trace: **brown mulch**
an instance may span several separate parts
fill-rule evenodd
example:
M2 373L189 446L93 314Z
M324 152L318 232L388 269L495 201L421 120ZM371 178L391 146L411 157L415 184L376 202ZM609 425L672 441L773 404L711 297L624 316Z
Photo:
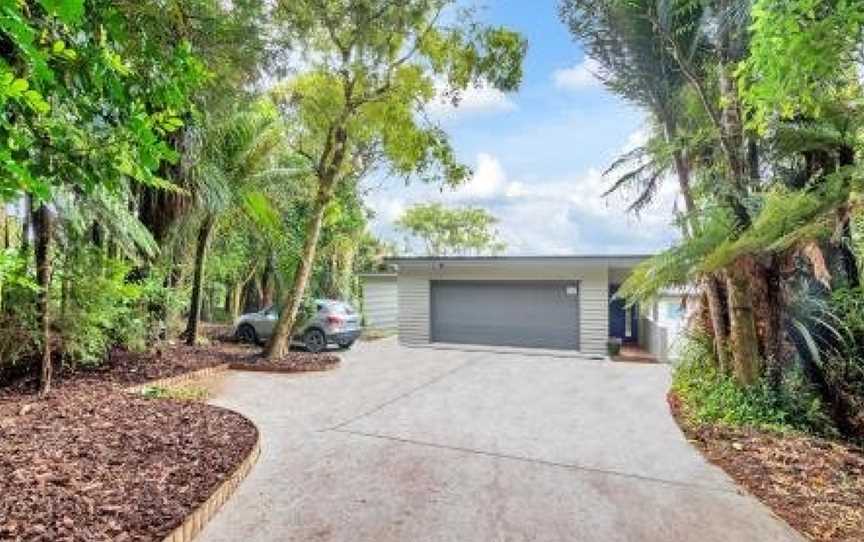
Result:
M241 362L256 354L256 350L240 346L188 347L174 344L152 355L115 351L104 367L97 370L61 371L48 398L39 401L33 394L35 382L25 379L0 390L0 541L159 541L176 527L226 479L250 453L258 439L256 427L241 415L202 403L146 398L122 391L128 386L226 363Z
M259 357L249 358L245 361L232 363L231 368L237 370L291 373L299 372L322 371L330 370L338 367L341 361L338 356L330 353L313 354L301 351L290 351L278 360L268 360Z
M864 449L848 443L827 440L807 435L779 433L756 429L694 423L686 415L680 401L673 393L669 395L669 404L680 426L687 436L702 452L709 461L717 465L793 527L812 541L864 541Z
M254 425L238 414L201 403L149 399L125 393L109 385L95 385L85 389L58 389L49 399L36 403L22 403L17 415L0 417L0 540L46 541L157 541L163 538L199 505L205 501L219 485L249 454L258 438Z
M116 349L111 352L108 360L104 365L94 368L64 369L55 373L54 384L62 388L87 386L99 383L111 383L121 387L126 387L224 364L244 362L259 356L260 350L245 345L216 343L209 346L197 346L191 347L181 343L172 343L161 346L153 352L142 353ZM34 377L21 379L5 387L0 387L0 405L7 400L17 401L20 397L35 393L37 383Z

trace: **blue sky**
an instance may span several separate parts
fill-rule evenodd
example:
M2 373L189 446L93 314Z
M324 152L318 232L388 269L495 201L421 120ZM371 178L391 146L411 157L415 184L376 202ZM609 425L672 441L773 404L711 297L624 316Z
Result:
M438 187L417 185L406 188L397 182L375 183L367 200L376 214L371 228L377 235L403 245L401 236L394 231L392 224L405 208L417 202L441 201L450 205L472 205L486 208L499 218L499 233L508 246L507 254L528 254L646 253L666 246L676 235L668 222L675 196L672 184L665 187L658 202L640 217L625 216L623 198L602 199L601 195L610 182L600 176L603 170L619 152L645 139L643 113L606 92L591 74L592 66L558 18L556 0L485 0L477 15L485 23L505 26L518 31L530 42L520 91L506 95L492 89L473 89L466 94L459 108L455 110L443 103L432 103L430 109L449 135L460 159L475 170L472 179L458 190L442 192Z

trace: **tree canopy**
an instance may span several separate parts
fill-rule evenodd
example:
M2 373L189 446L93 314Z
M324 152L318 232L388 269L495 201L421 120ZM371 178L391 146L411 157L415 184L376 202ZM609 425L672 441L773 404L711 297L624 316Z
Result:
M493 228L498 221L494 216L485 209L477 207L449 208L437 203L430 204L418 204L407 209L395 222L396 227L409 237L409 247L411 238L420 240L428 256L478 255L502 253L507 245L498 239L498 232Z

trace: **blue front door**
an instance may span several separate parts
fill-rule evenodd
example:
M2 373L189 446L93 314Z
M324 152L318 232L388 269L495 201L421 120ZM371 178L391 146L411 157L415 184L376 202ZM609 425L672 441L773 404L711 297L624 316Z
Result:
M611 285L609 295L610 295L609 310L609 336L612 338L619 338L625 343L634 343L638 341L638 305L635 304L627 308L625 301L614 297L619 285Z

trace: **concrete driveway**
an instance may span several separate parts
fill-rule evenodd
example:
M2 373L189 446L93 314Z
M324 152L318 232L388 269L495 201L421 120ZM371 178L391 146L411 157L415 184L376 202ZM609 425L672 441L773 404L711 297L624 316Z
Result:
M664 397L670 379L668 367L488 352L402 348L392 340L361 344L345 356L344 366L336 371L295 376L235 372L227 376L213 402L244 413L262 430L263 454L251 474L199 538L205 542L324 541L414 542L557 541L773 541L802 539L756 500L740 492L721 471L706 463L683 437L668 412Z

